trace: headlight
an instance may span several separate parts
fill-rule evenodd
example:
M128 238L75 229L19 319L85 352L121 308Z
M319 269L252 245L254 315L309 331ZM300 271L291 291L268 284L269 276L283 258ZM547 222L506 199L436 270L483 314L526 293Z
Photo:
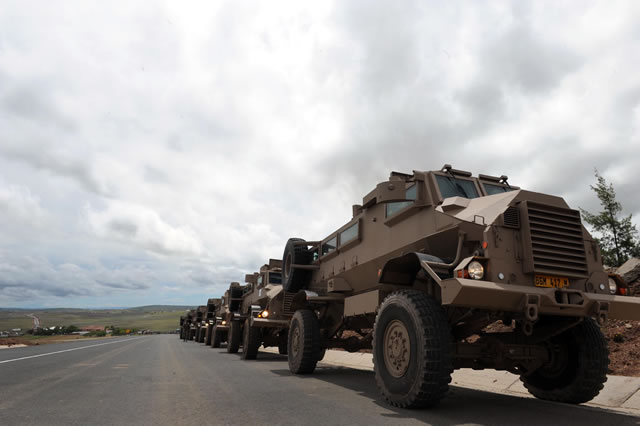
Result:
M226 321L222 321L221 325L226 325Z
M265 310L261 312L259 316L263 318L267 318L269 316L269 312L266 310Z
M477 261L473 261L471 262L470 262L467 268L470 277L474 279L479 280L483 278L484 274L484 269L481 263Z
M613 278L609 278L608 280L609 288L609 292L612 294L616 294L617 290L617 286L616 282Z

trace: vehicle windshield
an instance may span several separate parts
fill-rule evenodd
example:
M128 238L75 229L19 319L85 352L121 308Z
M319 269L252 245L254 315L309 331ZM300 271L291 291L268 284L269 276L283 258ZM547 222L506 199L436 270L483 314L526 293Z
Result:
M446 198L458 196L470 199L476 198L479 196L474 182L470 180L460 179L455 177L439 175L436 175L436 179L441 194L443 198Z
M485 192L489 195L493 195L511 191L514 189L505 185L482 182L483 188L484 186Z

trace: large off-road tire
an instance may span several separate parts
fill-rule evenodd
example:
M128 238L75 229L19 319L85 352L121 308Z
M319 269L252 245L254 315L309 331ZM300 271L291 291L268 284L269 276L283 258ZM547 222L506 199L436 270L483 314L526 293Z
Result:
M202 327L198 329L197 336L197 342L199 343L203 343L204 337L204 330Z
M317 354L319 350L320 337L318 319L315 313L310 310L305 309L296 311L290 324L288 339L288 363L290 371L296 374L309 374L313 372L317 363Z
M228 353L237 353L241 343L242 337L242 325L240 321L235 321L231 320L229 326L227 344L227 349L226 347Z
M290 238L287 242L283 255L282 283L285 291L290 292L296 292L307 287L311 277L311 270L294 269L290 266L294 264L307 265L313 261L313 254L309 251L305 245L296 245L295 242L304 242L304 239L296 238Z
M250 326L250 318L247 318L244 323L243 338L243 351L240 358L247 360L251 360L256 359L259 348L262 342L262 334L260 328Z
M539 399L576 404L588 402L599 393L607 379L606 375L609 363L609 353L606 341L600 329L594 320L587 317L583 322L576 326L551 339L548 343L551 350L551 360L544 366L527 376L521 376L521 380L530 393Z
M206 331L205 340L204 342L206 346L210 346L211 344L213 328L214 327L210 324L207 328Z
M222 332L218 330L217 331L217 326L214 325L212 332L211 347L214 348L219 348L221 343L222 337Z
M376 383L384 398L392 405L404 408L414 408L435 406L447 393L452 371L452 344L451 331L445 311L439 303L422 292L411 290L404 290L390 294L381 305L374 324L373 343L373 358Z

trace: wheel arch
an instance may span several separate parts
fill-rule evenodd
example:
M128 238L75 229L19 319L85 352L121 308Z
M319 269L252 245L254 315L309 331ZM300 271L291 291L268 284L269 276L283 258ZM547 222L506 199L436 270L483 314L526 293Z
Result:
M416 280L418 273L423 270L439 285L442 278L434 269L431 265L442 265L442 267L448 266L443 260L435 256L418 252L410 252L394 258L387 261L381 270L379 279L379 283L384 284L398 285L408 287L412 287Z

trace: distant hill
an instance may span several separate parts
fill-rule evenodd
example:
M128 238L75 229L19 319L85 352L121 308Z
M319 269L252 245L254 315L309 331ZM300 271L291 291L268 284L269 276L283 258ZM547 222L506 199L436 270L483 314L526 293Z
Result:
M132 307L115 307L93 308L63 308L65 307L57 308L38 307L24 308L6 308L0 307L0 311L30 311L28 312L37 311L77 311L100 310L120 310L141 311L148 312L146 311L162 310L167 311L186 310L195 309L197 306L179 305L144 305L146 306Z
M98 309L54 308L30 309L6 308L0 308L0 331L18 328L25 330L32 328L32 319L28 315L33 314L39 318L42 327L75 325L79 327L88 326L114 326L124 328L146 329L154 331L172 331L179 327L179 318L186 310L193 309L193 306L179 305L150 305L137 307L118 309L114 308Z
M148 305L146 306L135 307L127 308L123 308L124 310L133 311L149 312L152 311L175 311L180 310L182 311L194 309L197 307L195 306L171 305Z

